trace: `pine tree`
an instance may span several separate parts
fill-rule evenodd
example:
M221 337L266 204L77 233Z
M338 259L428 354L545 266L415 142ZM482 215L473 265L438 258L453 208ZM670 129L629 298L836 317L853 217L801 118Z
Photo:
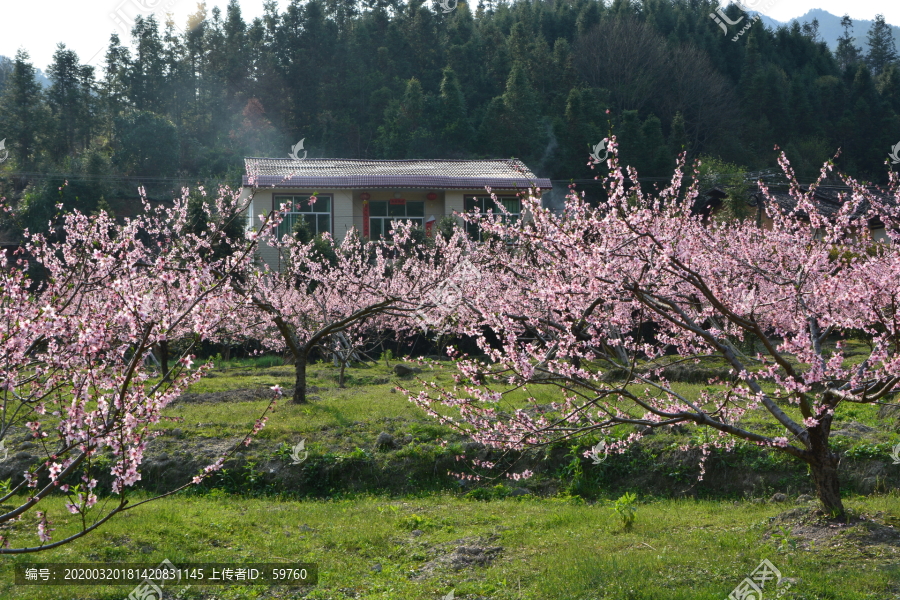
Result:
M443 146L442 153L449 157L458 155L464 152L472 136L472 127L467 117L466 102L456 74L452 68L448 66L444 68L440 89L439 104L440 110L437 116L437 129Z
M689 144L684 117L680 112L677 112L673 118L670 130L669 145L671 155L676 156L685 151L690 152Z
M89 143L92 117L92 106L94 90L93 67L84 65L80 66L77 54L71 50L67 50L64 44L59 44L48 72L52 84L47 93L48 103L53 119L52 145L60 151L61 159L73 152L77 146L84 148Z
M48 119L43 102L44 95L40 85L35 79L35 70L26 51L20 49L15 56L13 69L0 100L0 128L6 141L6 148L17 165L24 171L33 171L38 160L39 143L48 123Z
M808 38L815 43L818 43L822 41L819 32L819 23L818 19L814 18L810 23L804 23L801 28L804 36Z
M888 102L896 115L900 116L900 65L894 63L884 69L877 79L877 88L879 93L883 99Z
M838 38L838 45L835 54L838 64L843 71L849 68L853 68L859 61L861 57L861 48L854 45L854 38L852 34L853 24L852 20L847 13L841 18L841 26L844 30L843 34Z
M552 177L559 179L584 178L592 178L597 174L596 167L593 171L588 166L589 156L593 149L605 136L589 119L586 92L574 86L567 95L563 119L558 120L555 129L558 146L549 169ZM601 157L605 151L599 150Z
M532 157L536 154L538 148L543 145L543 132L538 128L541 114L539 100L528 77L524 67L520 62L516 61L513 66L507 81L506 89L502 96L505 115L508 126L505 143L507 152L503 154L509 156Z
M237 0L229 0L226 12L226 19L224 23L224 42L223 73L229 97L238 99L235 105L244 103L239 99L247 95L247 79L249 75L247 60L247 28L241 14L241 10Z
M0 56L0 95L2 93L7 81L11 77L15 63L10 59L4 56Z
M163 37L164 51L163 62L166 75L164 99L165 113L170 116L175 124L180 128L184 126L186 113L189 109L193 90L189 87L191 81L185 47L180 36L176 35L174 23L170 17L165 24L165 31Z
M386 159L421 158L433 150L431 131L427 125L425 108L426 100L419 79L413 78L408 81L402 100L392 100L385 112L383 124L379 127L375 144L379 155Z
M128 82L128 67L130 59L130 52L126 47L122 46L118 35L112 33L105 58L103 78L99 84L100 111L102 123L101 127L108 143L112 141L114 120L120 116L127 106Z
M135 19L135 24L131 33L135 49L134 60L130 63L129 94L130 100L137 110L149 110L160 113L164 108L162 95L164 90L163 44L160 38L158 24L153 13L146 18L139 16Z
M867 43L869 47L869 51L866 57L866 61L872 72L876 76L881 73L883 69L893 62L897 60L898 55L894 38L890 26L886 23L883 15L879 14L876 17L867 35Z

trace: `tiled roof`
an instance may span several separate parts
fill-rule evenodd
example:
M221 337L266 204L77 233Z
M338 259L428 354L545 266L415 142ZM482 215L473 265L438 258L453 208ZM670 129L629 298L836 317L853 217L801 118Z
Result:
M841 193L849 197L850 192L849 188L839 188L828 186L821 186L815 189L814 200L815 206L823 216L831 218L837 214L845 200L841 198ZM779 190L771 189L769 194L783 211L792 211L796 207L797 202L786 189ZM882 202L888 205L892 205L896 203L893 198L878 188L871 187L867 190ZM868 202L864 201L856 210L854 217L858 217L867 213L870 207ZM758 192L753 195L755 201L762 199L762 194ZM879 221L872 221L869 225L876 226L880 225ZM801 191L808 192L808 186L801 186Z
M526 189L531 186L549 189L553 186L548 178L537 178L519 159L457 160L436 160L420 159L398 160L340 159L311 158L302 160L287 158L264 158L246 157L243 185L249 185L249 177L256 177L255 185L298 188L390 188L473 189L488 187L496 189Z

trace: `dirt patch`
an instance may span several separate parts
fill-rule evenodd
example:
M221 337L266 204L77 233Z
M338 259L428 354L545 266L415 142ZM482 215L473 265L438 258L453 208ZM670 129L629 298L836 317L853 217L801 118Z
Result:
M898 429L900 429L900 404L896 404L897 400L891 400L892 404L887 404L881 406L877 415L879 419L891 419L895 420L894 426Z
M487 536L464 538L432 546L428 550L428 555L435 555L437 557L425 563L411 578L416 581L421 581L434 576L440 572L447 570L458 571L469 568L478 567L488 567L504 551L502 546L492 545L500 538L495 533Z
M763 537L773 541L783 538L785 530L789 532L789 538L797 542L798 546L806 550L814 549L821 550L842 548L848 546L855 547L866 555L876 554L897 556L900 551L900 532L896 524L900 524L900 520L895 516L881 512L853 517L846 522L836 522L825 518L821 511L807 508L797 508L771 518L769 531Z
M838 435L848 437L857 440L865 438L871 438L877 431L876 429L855 421L851 421L842 425L838 428L832 431L832 435Z
M255 388L248 388L231 390L219 392L201 393L185 393L178 397L171 405L182 403L190 404L197 403L247 402L272 398L273 393L270 386L260 386ZM315 386L307 386L307 394L326 391ZM293 394L293 388L284 388L283 393L284 397L290 398Z

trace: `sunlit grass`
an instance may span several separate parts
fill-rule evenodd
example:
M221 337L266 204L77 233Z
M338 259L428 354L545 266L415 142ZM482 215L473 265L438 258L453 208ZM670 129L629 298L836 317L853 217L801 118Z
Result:
M36 600L74 597L83 600L122 600L131 588L107 586L70 588L18 587L11 584L13 564L23 562L141 562L155 565L165 559L175 562L316 562L319 566L319 583L306 598L438 598L455 589L455 598L610 600L626 598L654 600L722 600L766 557L787 577L799 579L788 598L801 599L827 598L882 600L897 592L900 556L861 552L851 545L778 551L774 543L764 539L769 518L785 510L783 506L688 500L661 500L639 505L634 529L625 532L616 514L601 504L592 505L551 498L477 502L443 494L401 499L366 496L340 501L304 501L251 500L232 497L173 498L146 505L108 524L100 532L62 548L37 555L9 557L0 565L0 598ZM410 577L429 561L459 545L503 546L499 558L489 567L476 567L460 571L442 570L421 581ZM871 514L880 511L900 517L900 497L888 495L847 501L849 509ZM202 591L222 599L263 597L274 589L193 588L185 596L199 598ZM71 524L56 523L57 534L63 534ZM281 589L278 597L301 597ZM424 532L419 538L410 534L413 527Z

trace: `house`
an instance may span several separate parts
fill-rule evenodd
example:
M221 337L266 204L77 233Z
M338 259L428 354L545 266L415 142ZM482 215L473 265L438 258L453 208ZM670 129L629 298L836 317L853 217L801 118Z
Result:
M409 219L430 231L441 217L476 209L482 213L497 209L485 188L490 187L511 214L518 217L521 213L521 201L517 194L535 186L548 191L552 186L549 179L537 177L518 159L452 160L423 159L387 160L311 158L307 159L247 157L245 163L243 195L252 198L248 212L248 228L260 224L259 216L278 208L285 202L293 203L294 211L287 214L279 229L279 235L290 232L299 218L305 219L313 234L329 232L338 243L353 227L367 238L374 239L389 235L391 220ZM272 247L260 247L260 256L271 266L278 266L279 255Z

